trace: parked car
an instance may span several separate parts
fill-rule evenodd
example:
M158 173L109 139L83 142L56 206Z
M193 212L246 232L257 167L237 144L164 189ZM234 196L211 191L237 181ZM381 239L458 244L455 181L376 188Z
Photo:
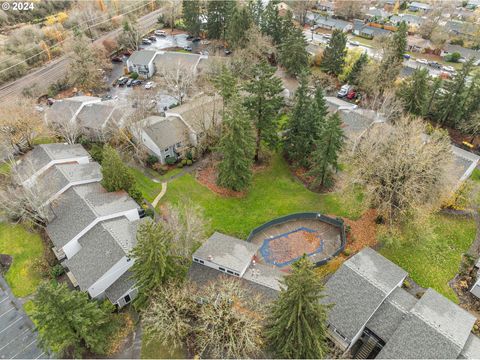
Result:
M349 41L350 45L354 46L358 46L361 44L357 41L350 41L350 43Z
M349 89L351 90L347 93L346 97L348 100L352 100L356 99L357 95L357 92L353 89Z
M437 69L441 69L442 67L443 66L439 63L434 61L429 61L428 64L429 66Z
M183 50L188 51L192 52L190 51L192 51L192 47L188 46L184 46L183 49Z
M123 77L120 77L117 81L118 86L124 86L128 81L129 80L128 77L121 76Z
M131 86L137 86L142 84L142 80L138 79L134 80L133 80L131 84Z
M347 95L351 89L351 86L347 84L346 84L341 87L342 88L338 91L337 96L338 98L342 98L346 96L348 96Z
M142 39L142 44L147 45L151 45L152 43L152 41L146 38Z
M119 56L113 56L111 59L112 62L117 63L122 63L123 61L121 57Z
M153 42L157 42L155 41L157 40L155 36L149 36L148 39Z
M412 56L408 54L404 54L403 57L404 59L409 60L411 57Z
M332 35L330 34L323 34L322 36L327 39L331 39Z
M130 78L129 80L128 78L126 85L127 87L131 87L134 80L135 79Z
M416 59L416 62L420 63L418 64L428 65L428 60L424 59Z
M193 42L200 42L201 40L201 38L200 37L196 37L191 40Z
M451 66L443 66L442 69L443 70L450 73L455 73L455 69Z
M145 89L149 89L153 88L154 84L152 81L150 81L146 83L144 87Z
M113 99L111 98L113 97L109 94L106 95L105 94L102 98L101 96L101 101L105 101Z
M166 32L163 30L155 30L154 33L156 36L164 37L166 36Z
M226 55L230 55L232 53L231 50L227 49L224 49L225 56Z

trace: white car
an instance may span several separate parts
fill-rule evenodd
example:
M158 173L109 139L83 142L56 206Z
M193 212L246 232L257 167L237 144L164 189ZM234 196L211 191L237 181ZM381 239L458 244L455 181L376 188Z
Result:
M331 39L332 35L330 34L323 34L322 36L327 39Z
M454 73L455 71L455 69L451 66L443 66L442 69L443 70L447 72Z
M152 81L150 81L146 83L144 87L145 89L149 89L153 88L154 84Z
M424 59L416 59L416 62L420 63L418 64L428 65L428 60Z
M358 46L361 44L357 41L350 41L350 43L349 41L350 45L354 46Z
M155 35L160 36L166 36L166 32L163 30L155 30L154 33Z

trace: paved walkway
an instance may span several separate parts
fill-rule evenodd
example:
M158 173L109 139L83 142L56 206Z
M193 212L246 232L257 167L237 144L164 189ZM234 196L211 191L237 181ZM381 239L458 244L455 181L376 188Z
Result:
M156 208L157 205L160 200L165 194L167 190L167 182L163 182L161 183L162 187L161 192L159 193L153 201L151 205L154 207L152 208Z

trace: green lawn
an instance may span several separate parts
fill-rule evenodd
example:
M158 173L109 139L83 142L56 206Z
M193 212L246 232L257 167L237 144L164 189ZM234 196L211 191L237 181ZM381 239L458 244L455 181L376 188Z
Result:
M458 271L462 255L469 247L475 238L476 228L474 220L466 218L443 215L432 215L430 222L432 233L419 234L410 229L405 229L401 239L385 246L380 252L385 256L406 270L415 282L424 287L430 287L457 303L457 298L452 289L448 286L448 282L455 276Z
M146 176L140 171L134 168L130 168L136 180L138 186L143 196L147 201L151 203L155 198L161 190L161 183L157 183L152 180Z
M10 173L11 169L11 164L9 162L5 162L1 164L0 165L0 175L8 175Z
M308 190L292 176L286 162L277 154L272 160L272 164L266 169L255 174L253 183L246 196L242 198L223 197L216 194L196 181L192 175L188 174L169 182L167 192L161 202L171 202L175 203L183 199L188 199L201 206L205 212L205 217L211 221L211 230L222 232L245 239L254 228L274 218L292 213L306 211L318 211L322 213L354 218L358 218L363 211L362 195L358 193L345 197L335 194L318 194Z
M153 341L147 343L144 336L142 341L141 354L141 359L182 359L186 358L185 350L174 348L168 347L164 345L160 342L156 340L151 340Z
M23 297L32 294L36 289L41 280L40 276L33 266L35 260L40 259L43 254L43 244L39 235L28 231L23 227L19 225L13 225L0 223L0 253L13 256L13 263L6 275L6 279L12 289L14 296Z

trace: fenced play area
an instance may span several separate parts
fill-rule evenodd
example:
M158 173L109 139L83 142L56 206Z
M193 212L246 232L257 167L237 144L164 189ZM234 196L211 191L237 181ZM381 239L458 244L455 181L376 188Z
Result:
M272 220L253 230L247 240L260 246L257 256L259 261L269 265L273 265L285 269L305 254L318 266L323 265L331 259L339 254L345 248L345 231L342 219L335 219L316 213L296 213Z

